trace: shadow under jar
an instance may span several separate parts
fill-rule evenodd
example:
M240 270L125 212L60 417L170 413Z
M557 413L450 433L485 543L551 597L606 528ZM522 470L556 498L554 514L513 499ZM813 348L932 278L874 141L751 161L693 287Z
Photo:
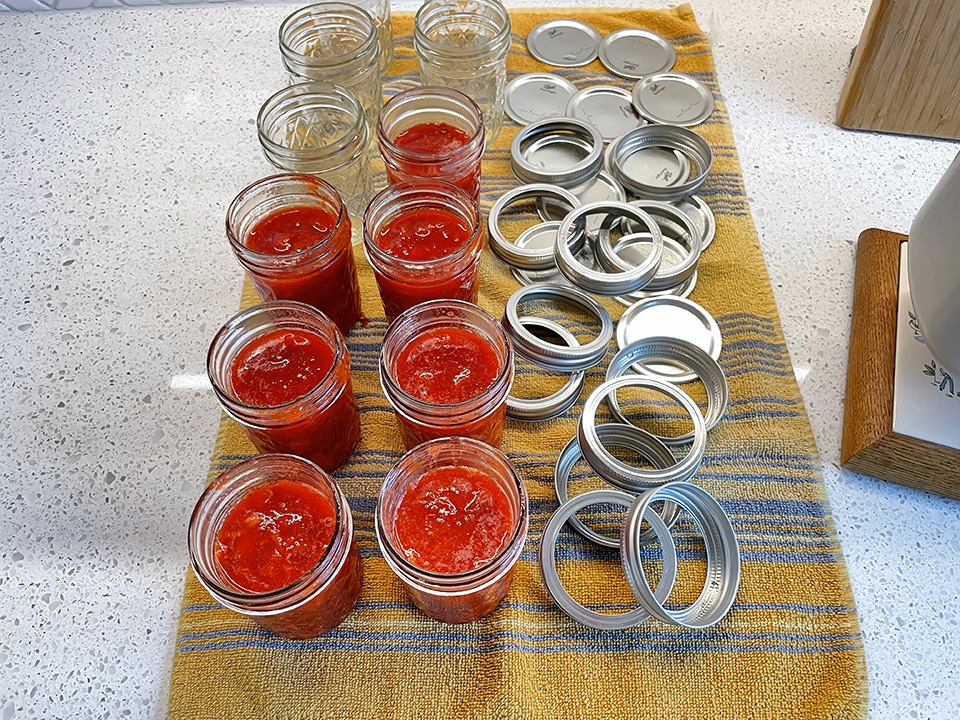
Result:
M405 448L410 449L427 440L453 436L474 438L494 447L500 446L504 428L507 398L514 375L513 348L509 338L495 318L485 310L467 302L451 300L436 300L417 305L398 316L388 328L382 344L379 369L382 388L394 411Z
M377 539L386 562L400 578L414 604L430 617L448 623L467 623L478 619L495 609L507 594L516 562L523 548L528 526L528 499L523 480L503 453L483 443L466 438L443 438L422 444L406 454L388 474L380 491L375 517Z
M322 2L304 7L289 15L279 28L279 44L282 60L293 82L316 81L337 85L350 90L363 106L368 126L373 127L383 102L380 62L380 41L374 20L368 11L355 5L341 2Z
M481 163L484 147L485 130L480 109L475 102L461 92L450 88L429 86L414 88L398 93L383 106L376 127L378 150L384 161L388 180L392 184L415 178L439 178L456 185L479 203L481 184Z
M224 411L241 425L257 449L264 453L288 453L307 458L329 472L334 471L349 458L360 437L359 415L351 381L349 353L342 336L332 321L311 306L289 301L272 301L238 312L220 329L212 341L207 358L207 372L215 393Z
M258 136L264 155L270 164L282 171L311 174L321 178L337 189L351 216L359 219L374 190L369 150L369 130L362 105L352 92L342 87L310 81L288 86L271 96L260 109L257 120Z
M359 284L351 240L351 220L339 194L329 183L309 175L297 174L282 174L261 179L240 192L228 208L226 219L226 233L232 249L262 299L267 300L293 300L311 305L327 315L345 336L361 316Z
M482 217L478 203L457 186L440 180L421 179L405 181L388 187L376 195L367 207L363 221L364 253L373 268L386 318L391 320L412 306L433 299L456 299L474 303L477 299L480 256L485 238Z
M414 46L419 62L422 84L454 88L474 100L481 109L486 130L486 142L491 143L499 136L503 122L503 105L506 80L506 59L512 43L510 18L506 8L497 0L476 0L466 3L455 0L426 0L414 17Z
M326 633L340 624L353 608L362 586L362 564L355 539L351 513L343 492L326 472L304 459L288 455L269 454L256 456L224 472L206 488L196 505L189 523L188 544L191 562L198 579L219 604L249 617L274 634L302 640ZM277 519L270 524L257 521L266 514Z

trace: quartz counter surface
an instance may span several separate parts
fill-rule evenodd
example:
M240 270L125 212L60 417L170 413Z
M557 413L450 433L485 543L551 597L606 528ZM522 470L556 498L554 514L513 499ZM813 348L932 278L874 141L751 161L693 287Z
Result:
M255 117L261 101L285 82L276 47L276 28L293 5L214 4L20 13L13 1L0 6L0 303L0 718L163 717L184 574L187 519L204 483L220 411L206 381L204 361L211 336L237 306L242 276L222 233L226 205L245 184L269 172L256 140ZM800 386L809 412L862 623L869 673L871 719L956 718L960 704L960 503L843 471L838 467L855 249L858 233L871 226L903 232L957 151L958 144L936 140L843 131L833 123L837 100L868 9L866 0L778 2L763 0L697 0L692 7L712 40L719 79L733 125L747 189Z

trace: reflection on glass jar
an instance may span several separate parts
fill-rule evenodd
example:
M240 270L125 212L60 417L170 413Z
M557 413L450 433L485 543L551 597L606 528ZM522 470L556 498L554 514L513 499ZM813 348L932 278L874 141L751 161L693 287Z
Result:
M449 623L470 623L495 609L507 593L517 559L522 551L528 527L528 498L523 481L507 457L498 450L469 438L443 438L422 444L406 454L388 474L380 492L375 517L377 539L386 562L401 579L414 604L430 617ZM450 513L456 513L457 523L448 522Z
M363 109L358 99L347 89L312 81L292 85L277 92L263 104L257 118L258 136L266 159L275 167L288 172L309 173L324 179L338 191L353 218L359 220L367 203L373 194L373 181L369 152L369 132Z
M362 567L347 499L331 476L312 463L291 455L268 454L256 456L224 472L206 489L196 505L189 523L188 542L191 563L199 580L217 602L252 619L275 634L291 638L304 639L323 634L338 626L353 608L362 586ZM268 526L255 520L265 514L276 519Z
M368 127L375 125L383 101L380 63L381 48L374 20L366 10L351 4L336 2L323 2L305 7L289 15L280 26L279 41L282 60L294 83L312 80L337 85L351 91L359 100L365 111Z
M487 143L494 141L502 128L504 91L506 82L506 60L512 41L509 14L499 0L473 0L466 2L455 0L427 0L416 13L414 28L414 45L419 62L422 84L427 85L440 85L456 89L474 100L483 112Z

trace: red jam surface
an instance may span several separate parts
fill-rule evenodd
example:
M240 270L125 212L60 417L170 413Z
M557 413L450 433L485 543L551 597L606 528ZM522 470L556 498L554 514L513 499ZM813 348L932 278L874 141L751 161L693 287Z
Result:
M234 360L231 369L231 384L235 397L246 404L267 407L285 404L305 395L318 386L328 374L334 363L334 353L325 340L315 333L301 330L280 329L266 333L241 349Z
M422 154L447 154L454 151L470 142L470 137L463 130L444 122L429 122L415 125L401 132L393 141L396 146L405 150Z
M257 487L245 494L227 515L216 534L215 554L220 566L234 584L249 592L269 592L286 587L305 575L317 565L331 543L336 523L335 506L318 490L306 484L290 480L280 480Z
M463 466L449 466L428 471L408 487L398 507L395 523L396 534L402 553L412 564L435 573L449 574L462 573L481 567L492 559L509 543L514 525L512 508L505 492L495 480L479 470Z
M409 395L420 400L435 404L451 404L464 402L477 397L493 385L499 373L500 361L494 349L487 340L473 332L457 327L439 327L426 330L411 341L399 354L394 372L396 383Z
M360 437L359 416L349 372L349 358L345 355L335 367L333 351L320 335L300 329L277 329L258 336L240 350L233 360L230 369L232 396L245 404L264 408L265 422L243 424L247 434L260 452L288 453L307 458L329 472L333 472L349 458ZM316 402L290 403L314 390L322 383L329 384L329 390L322 390Z
M481 160L478 153L477 161L465 167L460 165L452 168L446 162L410 162L398 159L386 164L388 179L391 184L416 177L433 177L443 179L460 187L475 200L479 200L480 188ZM403 131L392 141L395 146L403 150L424 155L435 155L448 156L470 143L471 137L461 129L441 121L420 123Z
M440 208L423 208L403 212L392 218L381 227L375 240L378 246L387 253L398 258L415 262L431 261L448 256L468 243L471 237L470 229L465 225L463 219L453 211Z
M351 246L351 222L345 214L338 227L336 215L327 208L310 205L284 207L257 221L243 239L244 245L255 252L268 255L291 255L307 251L316 246L326 246L329 250L320 250L322 258L304 258L302 263L284 267L274 272L266 272L257 268L246 268L257 291L264 300L282 299L299 301L312 305L330 317L345 336L361 315L359 286L354 258Z

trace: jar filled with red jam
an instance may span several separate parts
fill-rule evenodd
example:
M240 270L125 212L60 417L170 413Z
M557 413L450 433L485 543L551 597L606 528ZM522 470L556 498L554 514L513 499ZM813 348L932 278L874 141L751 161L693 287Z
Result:
M478 202L480 195L481 162L485 139L484 121L481 110L473 100L463 93L448 87L427 86L414 88L399 93L385 103L380 113L376 129L379 152L384 161L389 184L419 177L439 178L457 185Z
M229 206L226 219L226 232L233 251L263 300L293 300L314 306L333 320L345 335L361 316L359 284L351 242L351 220L337 190L324 180L305 174L279 174L259 180L242 191Z
M505 454L483 443L467 438L441 438L421 445L406 454L387 475L377 502L375 521L378 542L386 562L403 582L414 604L430 617L449 623L470 623L495 609L507 594L516 562L522 550L528 528L528 499L523 481Z
M483 309L466 302L441 300L420 304L401 314L389 327L384 337L380 359L380 378L383 389L394 410L405 447L409 449L430 439L454 436L474 438L494 447L499 446L503 435L507 398L514 375L513 350L511 341L495 318Z
M408 308L425 301L437 299L455 299L476 302L478 295L478 279L480 256L484 244L483 220L478 203L459 188L442 180L408 180L389 187L375 196L366 209L363 222L364 251L374 271L386 318L391 320Z
M359 415L351 382L349 353L342 336L331 320L311 306L289 301L272 301L238 312L220 329L211 344L207 359L207 372L216 395L226 413L241 424L257 449L264 453L288 453L306 458L331 473L349 458L360 437Z
M309 461L289 455L269 454L256 456L224 472L204 491L191 516L188 533L189 554L197 578L219 604L250 617L269 631L285 637L303 639L327 633L341 623L354 606L362 585L362 565L355 538L351 513L344 495L331 476Z

